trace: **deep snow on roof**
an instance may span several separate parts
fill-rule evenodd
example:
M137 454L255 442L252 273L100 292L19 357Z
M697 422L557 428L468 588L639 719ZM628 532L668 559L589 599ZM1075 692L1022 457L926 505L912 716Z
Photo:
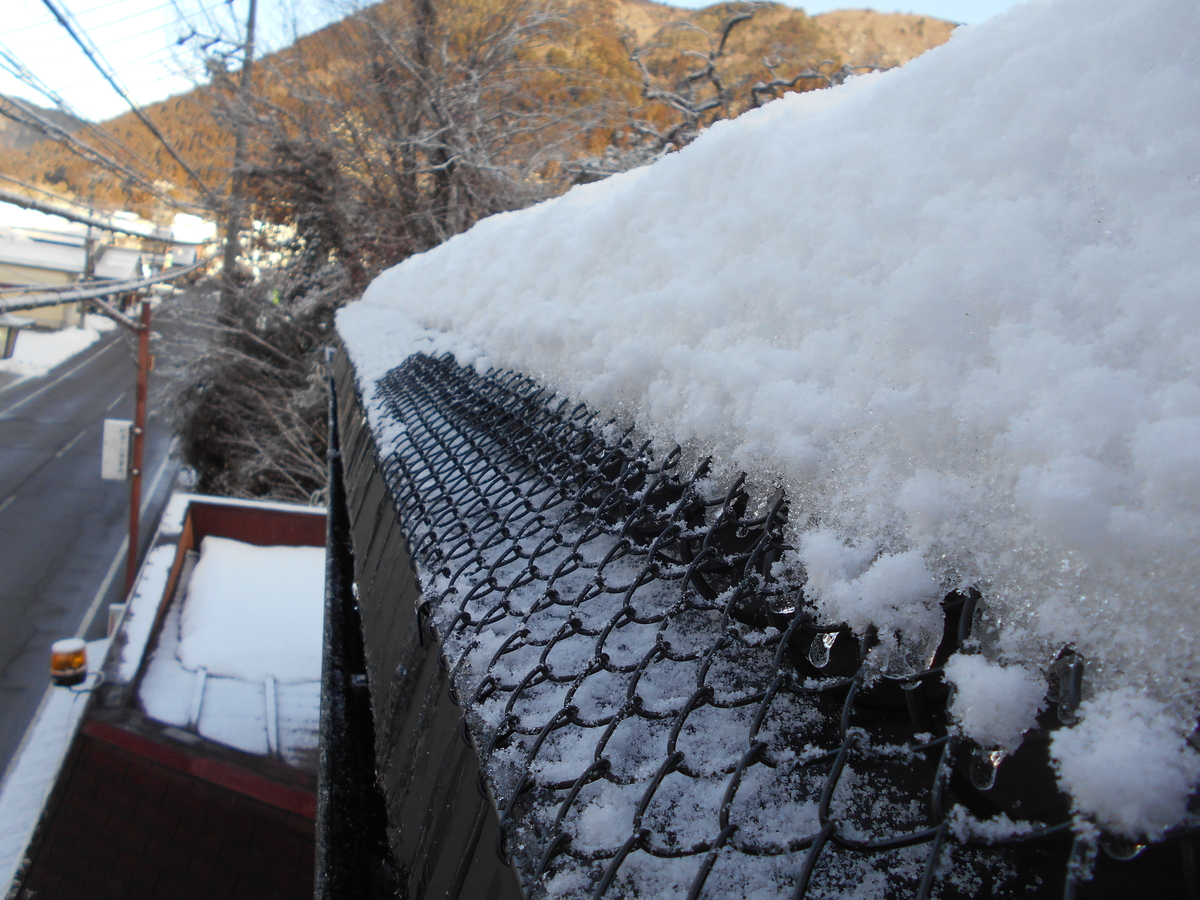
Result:
M1200 175L1194 149L1200 145L1200 6L1183 0L1033 0L955 37L901 70L860 78L836 89L789 97L712 129L681 153L524 211L497 216L384 274L337 319L369 404L378 379L412 352L453 351L460 361L515 368L557 391L635 421L665 447L680 441L762 486L783 485L795 509L792 538L809 593L833 620L898 633L917 646L936 637L935 601L950 587L975 584L985 596L983 655L996 676L963 665L955 709L967 731L995 746L1012 744L1038 707L1026 692L1008 704L992 685L1032 683L1068 642L1088 660L1083 726L1054 747L1062 778L1082 811L1117 831L1158 831L1179 817L1200 765L1183 741L1198 700L1186 677L1200 661L1195 635L1200 525L1200 319ZM1146 789L1130 799L1100 787L1130 777ZM1145 739L1121 743L1109 722L1133 722Z

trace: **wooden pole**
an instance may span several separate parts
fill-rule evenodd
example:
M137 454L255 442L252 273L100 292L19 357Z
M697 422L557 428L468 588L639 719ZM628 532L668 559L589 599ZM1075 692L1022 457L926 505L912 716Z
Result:
M138 333L138 368L131 468L131 480L126 589L127 596L132 590L136 576L140 545L140 512L141 490L145 437L145 425L148 384L148 375L151 359L149 349L151 314L150 302L142 299L140 322Z

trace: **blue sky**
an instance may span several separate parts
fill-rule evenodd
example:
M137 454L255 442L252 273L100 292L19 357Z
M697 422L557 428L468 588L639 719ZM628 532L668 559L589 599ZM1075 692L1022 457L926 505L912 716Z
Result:
M245 0L179 0L57 0L72 13L140 104L148 103L191 88L194 61L178 50L174 42L188 26L206 34L242 18ZM0 25L0 41L45 84L62 95L78 112L91 119L104 119L126 111L124 103L91 66L39 0L4 0L5 14ZM260 0L261 26L268 48L281 46L295 30L307 33L340 16L352 0ZM978 23L1014 4L1018 0L899 0L872 6L881 11L911 12L966 23ZM50 102L0 68L0 93L18 95L47 106ZM804 7L811 15L847 6L861 8L866 4L825 0L789 4ZM706 5L713 0L677 0L672 5L692 8Z

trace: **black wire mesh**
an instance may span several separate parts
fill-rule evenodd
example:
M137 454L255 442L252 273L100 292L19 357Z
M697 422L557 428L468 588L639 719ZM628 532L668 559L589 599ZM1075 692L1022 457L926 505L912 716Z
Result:
M1063 896L1072 894L1096 857L1096 836L1073 837L1066 801L1054 786L1043 732L1034 733L1007 761L966 745L948 729L942 663L968 638L979 598L974 592L946 596L942 640L906 675L882 674L864 660L876 639L821 620L804 598L802 573L779 571L790 509L782 493L755 504L742 478L717 486L705 464L684 473L678 448L659 458L650 446L514 373L480 374L447 358L412 357L379 383L384 424L376 429L381 464L422 581L421 627L438 637L500 813L505 854L518 866L528 896L619 897ZM1067 655L1044 726L1071 719L1083 662ZM1013 828L1001 813L1030 822Z

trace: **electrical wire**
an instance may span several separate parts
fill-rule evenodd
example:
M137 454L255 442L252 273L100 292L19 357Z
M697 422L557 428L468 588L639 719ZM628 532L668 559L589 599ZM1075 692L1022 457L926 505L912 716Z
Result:
M23 63L10 49L0 42L0 67L48 99L63 113L82 123L84 128L104 145L114 164L126 167L132 164L150 172L149 178L142 180L172 182L170 178L158 168L148 163L121 141L96 124L89 121ZM113 155L125 157L126 163L118 163ZM29 123L23 123L45 133L43 129ZM56 135L46 135L57 141Z
M32 129L59 143L82 158L128 179L150 194L171 207L187 212L208 211L198 204L182 202L164 192L138 172L104 154L31 109L29 105L17 99L0 95L0 115Z
M48 8L105 79L129 105L131 109L176 161L201 189L213 204L214 208L219 207L221 203L207 184L193 169L121 84L115 74L103 60L98 50L86 36L85 32L69 19L69 13L56 5L55 0L43 0L43 4Z

